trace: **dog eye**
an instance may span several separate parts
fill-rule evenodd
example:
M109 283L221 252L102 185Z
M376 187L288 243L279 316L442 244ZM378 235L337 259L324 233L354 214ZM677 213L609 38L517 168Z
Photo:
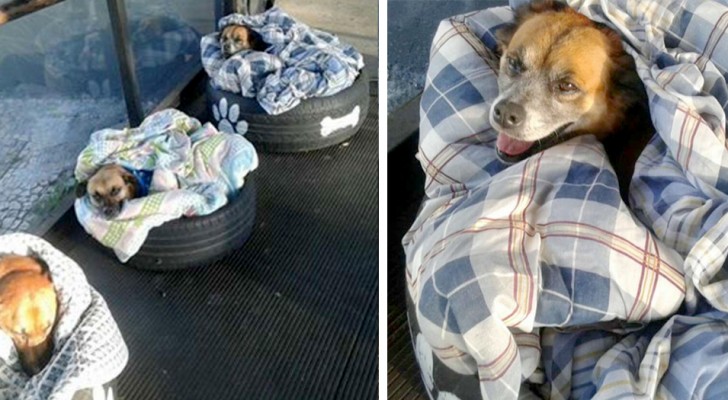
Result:
M523 67L520 61L520 60L511 57L507 57L507 66L509 74L514 76L520 74L522 71Z
M96 200L100 200L102 199L102 195L97 192L95 193L93 193L92 197Z
M115 187L111 190L110 194L111 196L115 196L119 194L121 188Z
M578 87L574 84L571 82L565 81L561 81L563 82L559 82L557 86L559 91L566 93L573 93L577 91L578 91Z

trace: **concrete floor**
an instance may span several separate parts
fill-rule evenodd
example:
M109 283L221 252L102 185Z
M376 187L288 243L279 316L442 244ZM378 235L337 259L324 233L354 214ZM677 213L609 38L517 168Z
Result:
M295 18L313 27L337 34L344 41L352 45L365 55L378 57L378 0L345 0L341 1L333 0L299 1L295 0L281 0L274 3Z

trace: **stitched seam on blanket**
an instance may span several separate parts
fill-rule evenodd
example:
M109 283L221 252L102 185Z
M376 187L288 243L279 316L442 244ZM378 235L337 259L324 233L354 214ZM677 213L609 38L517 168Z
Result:
M647 249L642 249L627 239L613 232L609 232L589 224L565 221L552 221L545 224L538 225L542 238L555 237L571 237L583 240L590 240L603 244L608 248L626 256L635 262L640 266ZM683 292L685 291L684 280L681 273L676 268L669 264L660 258L658 272L674 286ZM578 229L578 235L574 233L574 229Z
M724 12L721 16L718 21L714 26L712 30L705 48L701 55L701 59L697 63L700 70L703 71L718 44L725 33L726 29L728 26L728 12ZM716 35L715 34L718 30L720 28L720 34Z
M478 365L479 379L481 382L486 381L493 381L501 378L509 369L517 357L518 350L513 336L509 336L508 346L496 357L490 362Z
M535 159L530 157L525 163L521 177L519 192L515 207L509 216L509 228L508 253L509 263L514 272L514 279L513 298L516 299L514 307L510 314L501 319L508 326L516 326L525 320L531 313L532 305L535 294L533 276L525 247L525 228L527 224L525 217L526 211L530 206L536 191L537 176L543 152ZM524 195L528 189L528 196Z

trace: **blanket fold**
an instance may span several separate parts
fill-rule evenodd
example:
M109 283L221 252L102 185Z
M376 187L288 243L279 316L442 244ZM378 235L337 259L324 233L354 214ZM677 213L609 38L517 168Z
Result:
M421 108L419 160L426 175L425 200L415 223L403 239L407 263L407 283L421 337L444 364L462 374L477 374L482 398L516 398L533 389L550 398L686 398L697 393L724 393L728 387L728 329L728 276L723 268L728 252L728 184L728 152L725 145L725 111L728 89L722 71L728 70L728 39L714 29L728 12L728 1L686 2L570 0L569 5L593 19L611 25L623 34L649 95L651 114L657 132L639 159L631 186L629 208L620 198L616 177L601 144L592 135L574 138L511 166L502 165L495 155L496 134L486 117L498 91L493 65L487 62L496 45L494 31L513 18L512 8L499 7L443 20L433 41ZM606 321L619 326L637 322L639 329L604 328ZM513 8L526 1L510 1Z
M167 109L148 116L137 129L103 129L92 134L88 145L79 155L75 172L76 179L80 182L86 181L104 164L117 163L129 169L153 171L150 187L150 195L126 201L120 214L112 220L106 219L95 210L86 195L75 201L75 211L79 221L86 231L104 245L113 249L120 260L124 263L141 248L150 230L168 221L185 216L198 216L210 214L227 204L228 198L243 186L246 175L258 166L258 157L252 144L239 135L218 132L211 123L201 125L199 121L173 109Z
M306 98L331 96L351 86L364 65L362 55L351 46L343 43L334 35L314 29L294 20L279 8L275 7L263 13L254 15L232 14L222 18L218 23L219 31L231 24L243 24L256 31L269 46L265 52L253 51L242 51L226 60L222 54L219 42L219 32L214 32L203 37L200 46L203 67L217 88L257 99L261 107L269 114L277 115L293 108Z

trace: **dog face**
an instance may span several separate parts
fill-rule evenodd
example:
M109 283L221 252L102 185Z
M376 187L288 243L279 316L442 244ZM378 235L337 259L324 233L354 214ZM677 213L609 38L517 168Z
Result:
M9 255L0 259L0 329L7 333L12 339L16 347L22 367L29 375L33 375L41 371L50 360L53 350L52 332L57 316L57 297L47 267L41 265L40 261L32 257Z
M111 219L117 216L121 211L124 201L135 198L139 191L136 179L132 174L122 167L116 164L110 164L102 167L89 179L87 183L81 183L77 189L77 196L88 194L91 204L107 218Z
M220 44L224 57L228 58L237 53L244 50L256 50L260 49L262 42L258 34L248 27L240 25L229 25L223 29L220 35Z
M537 151L578 134L594 134L600 139L617 129L624 110L635 101L630 93L630 86L641 87L632 58L624 52L618 34L605 26L594 22L563 4L550 1L536 1L517 10L515 24L498 32L501 55L498 81L499 93L491 108L489 117L491 124L499 133L496 145L500 159L507 161L518 161Z

